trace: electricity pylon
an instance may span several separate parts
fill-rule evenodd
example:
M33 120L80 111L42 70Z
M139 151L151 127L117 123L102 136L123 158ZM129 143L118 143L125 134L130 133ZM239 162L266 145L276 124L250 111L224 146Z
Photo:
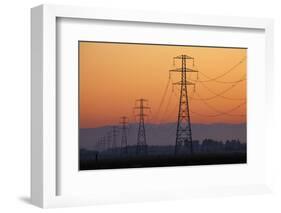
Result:
M109 150L111 147L111 137L112 139L111 135L112 137L111 132L112 131L107 132L107 146Z
M112 146L111 146L113 150L116 148L117 144L117 135L118 133L117 126L112 126Z
M104 151L106 148L106 137L104 136L103 135L100 141L101 147L101 151Z
M192 141L191 120L190 118L189 105L187 89L188 85L196 86L195 85L195 84L187 80L187 78L186 73L191 72L197 72L199 71L189 68L187 68L187 60L192 60L192 61L194 65L194 58L187 55L181 55L173 58L175 59L173 60L177 59L181 60L181 68L170 70L170 72L180 72L181 74L181 80L178 82L172 84L176 85L180 85L180 94L179 105L177 123L176 137L175 148L175 154L179 154L178 153L181 147L185 146L186 147L190 147L190 152L192 153L193 152Z
M145 102L147 102L147 100L142 98L135 101L140 104L133 109L139 109L139 114L136 115L139 117L139 123L137 139L137 148L136 150L137 154L142 154L140 153L147 154L147 149L146 134L145 130L144 119L147 115L145 114L145 110L148 109L150 109L150 107L144 105Z
M122 134L121 139L121 155L126 154L124 155L128 154L127 139L127 130L128 120L126 116L122 116L121 119L120 123L121 125Z
M95 145L97 151L100 152L101 150L101 145L100 140L101 142L100 138L98 138Z

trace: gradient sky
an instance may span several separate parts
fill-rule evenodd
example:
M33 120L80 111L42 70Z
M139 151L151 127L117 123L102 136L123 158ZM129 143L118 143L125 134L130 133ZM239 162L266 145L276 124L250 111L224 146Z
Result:
M189 87L191 123L241 123L246 122L246 79L246 58L247 50L236 48L218 48L183 46L147 45L113 43L79 42L80 107L80 128L88 128L109 125L118 124L121 116L128 116L130 123L136 122L133 110L136 99L144 98L149 100L148 104L152 110L147 112L149 115L146 122L157 123L175 122L177 119L179 86L172 87L172 82L176 82L180 80L180 73L171 73L171 77L169 82L169 69L179 68L181 64L177 59L173 67L173 57L184 54L186 54L195 58L195 67L190 60L186 66L199 70L198 81L194 92L193 87ZM230 72L214 81L202 82L208 80L207 76L212 79L222 75L228 71ZM188 80L197 80L197 74L188 74ZM160 107L161 101L166 87L167 87L165 98ZM224 91L227 91L220 96L213 98L216 94L220 94ZM224 82L240 81L237 83L226 83Z

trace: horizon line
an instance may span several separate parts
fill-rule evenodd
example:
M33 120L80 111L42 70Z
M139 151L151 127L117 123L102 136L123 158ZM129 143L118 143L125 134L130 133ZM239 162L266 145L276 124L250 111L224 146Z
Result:
M220 122L216 122L214 123L191 123L191 125L240 125L247 124L247 122L233 123L226 123ZM100 128L116 126L119 126L119 124L108 124L110 125L106 125L94 127L80 127L80 126L77 128L82 129L87 129ZM164 125L171 124L175 124L178 122L168 122L166 123L147 123L144 125ZM138 122L133 122L135 123L128 123L128 125L138 125Z

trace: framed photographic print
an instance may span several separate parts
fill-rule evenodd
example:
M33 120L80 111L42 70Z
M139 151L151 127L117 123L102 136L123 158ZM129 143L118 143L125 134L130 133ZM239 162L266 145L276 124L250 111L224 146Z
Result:
M80 170L148 167L240 163L246 163L246 60L247 48L234 47L214 47L121 43L86 41L79 41L79 163Z
M32 182L31 197L34 204L43 207L50 207L152 200L176 199L185 197L261 193L270 191L270 166L266 152L269 142L272 115L270 111L272 100L269 90L272 84L267 83L273 78L272 57L272 20L266 19L202 16L193 16L185 14L167 14L132 11L104 10L89 8L44 5L32 9Z

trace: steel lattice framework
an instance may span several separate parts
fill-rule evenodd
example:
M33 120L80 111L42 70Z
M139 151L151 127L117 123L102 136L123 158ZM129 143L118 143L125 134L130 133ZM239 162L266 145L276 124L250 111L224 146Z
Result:
M120 120L122 134L121 139L121 155L126 154L124 155L128 154L127 139L127 130L128 120L126 116L122 116L121 118L121 122Z
M117 126L112 126L112 142L111 147L113 151L115 148L117 148L117 138L118 130Z
M139 114L136 115L139 117L139 122L137 140L137 148L136 150L137 154L142 154L140 153L147 154L147 144L146 139L145 124L144 119L147 115L145 114L145 110L148 109L150 109L150 107L144 105L145 102L147 102L147 100L142 98L135 101L139 104L133 109L137 109L139 110Z
M191 123L189 107L188 94L188 85L196 86L195 85L195 84L187 80L187 73L190 72L198 72L197 70L191 69L187 67L187 60L192 60L192 61L194 65L194 58L187 55L181 55L173 58L175 59L173 60L179 59L177 60L181 60L181 68L170 70L170 72L180 72L181 74L181 80L178 82L172 84L175 85L179 85L180 87L180 92L179 105L177 123L176 137L175 148L175 154L179 153L181 147L189 147L190 149L190 153L194 152L193 151L192 142L192 138Z

